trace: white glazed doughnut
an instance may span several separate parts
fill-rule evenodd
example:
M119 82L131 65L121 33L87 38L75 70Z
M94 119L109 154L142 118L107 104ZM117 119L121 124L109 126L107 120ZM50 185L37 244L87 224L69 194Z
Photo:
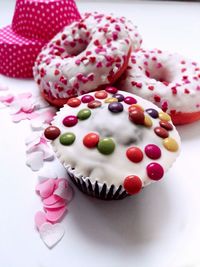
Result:
M120 77L119 85L121 89L133 93L153 102L160 107L164 111L171 115L172 119L175 124L183 124L192 122L196 120L200 119L200 66L196 63L178 54L174 54L155 49L156 50L141 50L132 53L127 70L121 78Z
M34 69L34 74L35 80L38 84L41 91L46 99L56 105L61 106L65 103L67 98L86 93L96 89L103 85L112 83L117 80L127 66L131 51L139 48L141 43L141 39L135 26L128 22L123 18L117 18L101 14L96 13L86 13L79 22L75 22L64 28L62 32L55 36L52 40L42 51L38 57Z
M89 187L96 197L95 188L97 187L101 198L108 198L107 194L111 189L113 194L120 191L120 197L137 193L145 186L162 178L164 174L171 166L179 154L180 150L180 138L176 129L173 125L168 114L164 113L156 106L150 102L137 96L123 91L119 91L114 87L108 87L104 90L94 92L75 98L69 99L67 104L57 113L51 126L45 130L45 134L46 138L52 140L52 144L57 156L67 169L69 173L74 180L82 189Z

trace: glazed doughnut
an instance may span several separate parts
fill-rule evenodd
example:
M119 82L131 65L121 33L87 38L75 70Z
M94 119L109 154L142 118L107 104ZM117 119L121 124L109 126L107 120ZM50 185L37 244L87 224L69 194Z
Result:
M169 116L152 103L135 95L123 91L119 91L114 87L108 87L104 90L89 93L85 95L69 99L66 105L58 112L53 121L51 126L46 129L44 134L47 139L52 140L51 144L58 158L67 170L70 176L75 183L81 190L90 195L106 199L119 199L124 197L128 194L136 194L144 187L163 178L164 174L172 165L180 153L180 137Z
M127 70L120 79L119 85L122 90L128 91L151 101L158 106L165 112L167 112L171 116L173 123L177 125L190 123L200 119L200 67L197 63L185 58L178 54L173 54L156 49L154 50L141 50L132 53Z
M69 26L65 27L62 32L55 36L52 40L42 51L38 57L33 71L35 79L45 99L54 105L61 106L66 103L68 98L86 93L94 90L106 84L111 84L116 81L125 70L127 66L131 51L139 48L141 43L141 38L137 31L136 27L132 25L123 18L118 18L101 14L96 13L86 13L79 22L75 22Z

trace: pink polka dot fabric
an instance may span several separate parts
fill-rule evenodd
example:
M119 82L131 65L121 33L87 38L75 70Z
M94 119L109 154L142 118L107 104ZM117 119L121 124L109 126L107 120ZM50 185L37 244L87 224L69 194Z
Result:
M4 28L0 30L0 73L10 77L21 78L29 78L33 77L32 69L36 58L44 45L65 26L81 18L76 6L74 0L17 0L12 25Z

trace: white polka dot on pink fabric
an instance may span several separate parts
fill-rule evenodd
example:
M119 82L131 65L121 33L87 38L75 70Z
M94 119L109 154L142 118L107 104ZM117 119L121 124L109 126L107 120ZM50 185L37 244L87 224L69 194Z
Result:
M34 0L18 0L16 5L16 9L15 14L13 19L12 28L15 32L25 37L32 38L36 38L46 40L50 40L55 34L59 32L61 28L67 25L72 21L77 20L81 17L73 0L67 0L63 1L59 0L50 0L46 1L42 0L38 1ZM57 19L58 23L54 24L54 20L52 20L53 14ZM44 32L47 24L48 32ZM21 23L21 18L23 18L23 23ZM40 22L39 18L42 18L42 21ZM65 13L68 16L64 16Z
M8 26L0 30L0 73L11 77L24 78L29 78L33 77L32 70L35 60L41 49L47 42L65 26L75 21L80 19L80 15L75 4L74 0L17 0L14 17L13 16L12 26Z

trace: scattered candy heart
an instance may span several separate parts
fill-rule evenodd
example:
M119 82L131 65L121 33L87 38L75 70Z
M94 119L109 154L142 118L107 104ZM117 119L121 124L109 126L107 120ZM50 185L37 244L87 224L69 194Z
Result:
M39 151L35 151L37 152L30 153L27 157L27 161L26 162L27 166L29 166L32 170L33 171L38 171L43 165L43 152Z
M65 183L62 182L64 181L61 181L58 186L58 188L54 191L54 195L58 196L66 200L68 201L66 202L70 202L72 199L73 195L73 191L71 186L67 183L67 187Z
M43 241L47 246L49 248L51 248L57 244L62 238L65 232L65 231L61 224L55 224L53 225L49 223L44 223L40 228L39 230L40 236Z
M56 179L58 176L54 169L46 165L44 165L44 166L38 173L38 178L39 182L42 182L50 178L52 179Z
M58 175L66 175L66 171L58 172L56 171L45 162L54 159L54 153L46 139L43 135L43 131L51 122L56 113L56 109L52 107L49 107L49 104L39 96L34 96L28 92L16 95L9 94L5 96L0 96L0 104L4 107L9 106L12 119L13 122L19 122L23 120L30 120L31 127L34 132L25 140L27 157L26 163L32 170L37 172L39 183L36 187L36 191L41 196L44 211L38 211L35 215L35 223L36 227L40 233L40 237L47 246L51 248L59 242L63 236L65 231L62 226L58 223L67 211L67 205L72 198L73 194L73 190L65 178L58 178ZM8 88L0 86L0 91L8 90Z
M55 204L61 200L62 200L62 198L54 194L49 197L43 200L44 208L46 206L50 206Z
M40 142L41 134L37 133L33 132L35 133L33 133L26 138L25 140L25 144L27 145L31 145L32 146L38 144Z
M10 89L6 86L1 84L0 84L0 91L6 91Z
M0 102L4 103L5 104L10 105L10 103L12 103L14 99L14 96L10 94L6 96L0 96Z
M49 210L54 209L58 209L64 207L66 205L66 201L62 199L61 199L55 203L50 205L44 204L44 203L43 201L44 206L43 206L45 210L48 209Z
M47 198L51 195L52 195L53 192L55 187L55 180L53 179L49 179L45 181L44 182L37 185L36 188L36 193L37 191L39 195L43 198Z
M47 223L46 217L44 212L40 211L38 211L35 215L35 224L38 230L39 230L41 226L45 223Z
M39 116L37 113L34 112L30 113L26 113L21 111L18 113L13 115L12 117L12 121L15 122L20 122L20 121L28 119L29 120L33 119Z
M46 214L46 219L51 222L54 223L58 222L63 216L64 214L67 210L66 206L56 209L53 210L48 208L45 208Z

